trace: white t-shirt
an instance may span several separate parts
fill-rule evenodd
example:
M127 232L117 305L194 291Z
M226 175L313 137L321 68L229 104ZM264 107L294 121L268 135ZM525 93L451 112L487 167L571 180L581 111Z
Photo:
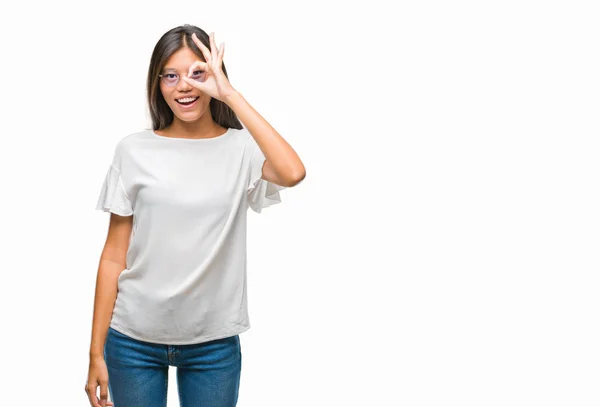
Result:
M247 306L246 262L246 224L248 207L259 213L263 208L281 202L279 191L285 187L261 179L265 156L248 130L230 128L224 135L206 139L190 139L166 137L147 130L128 135L118 142L95 208L125 216L133 215L133 227L124 270L118 277L118 292L110 326L116 330L139 340L164 344L194 344L236 335L250 328Z

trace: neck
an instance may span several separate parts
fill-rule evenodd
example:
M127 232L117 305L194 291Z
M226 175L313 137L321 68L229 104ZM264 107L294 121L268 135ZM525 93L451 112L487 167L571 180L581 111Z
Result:
M207 115L204 115L196 121L192 122L186 122L182 121L175 116L174 119L170 126L166 129L170 135L183 138L209 138L218 136L224 133L226 129L214 122L211 117L203 118Z

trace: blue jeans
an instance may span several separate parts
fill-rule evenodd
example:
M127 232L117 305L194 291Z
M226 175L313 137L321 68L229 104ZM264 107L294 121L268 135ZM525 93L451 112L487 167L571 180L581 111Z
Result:
M234 407L237 403L241 369L241 351L239 335L192 345L169 345L146 342L132 338L109 327L104 349L104 354L109 376L109 391L115 407L167 407L168 366L177 366L177 381L180 407Z

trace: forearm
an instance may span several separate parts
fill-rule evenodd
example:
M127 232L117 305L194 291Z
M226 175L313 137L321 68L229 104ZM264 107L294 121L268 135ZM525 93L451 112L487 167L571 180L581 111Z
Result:
M90 357L104 356L104 346L115 303L117 294L117 282L120 274L126 266L120 262L101 258L97 275L94 306L90 352Z
M303 164L298 155L290 145L245 99L237 90L226 97L225 102L234 112L242 123L253 137L280 180L283 181L282 185L294 185L301 181L305 175L305 169Z

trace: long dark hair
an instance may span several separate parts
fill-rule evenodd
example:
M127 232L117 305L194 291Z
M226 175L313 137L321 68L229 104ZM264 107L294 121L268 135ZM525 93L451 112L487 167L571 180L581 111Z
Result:
M166 128L172 123L174 116L173 112L164 99L159 87L160 73L169 58L178 50L187 47L199 57L201 61L205 62L204 56L191 37L194 32L199 39L210 51L210 41L209 36L204 30L192 25L186 24L173 28L165 33L156 44L152 54L148 71L147 84L147 100L151 118L153 130L160 130ZM225 103L215 98L211 98L210 109L213 120L218 124L226 128L242 129L243 127L233 110ZM227 70L223 61L222 69L228 79Z

